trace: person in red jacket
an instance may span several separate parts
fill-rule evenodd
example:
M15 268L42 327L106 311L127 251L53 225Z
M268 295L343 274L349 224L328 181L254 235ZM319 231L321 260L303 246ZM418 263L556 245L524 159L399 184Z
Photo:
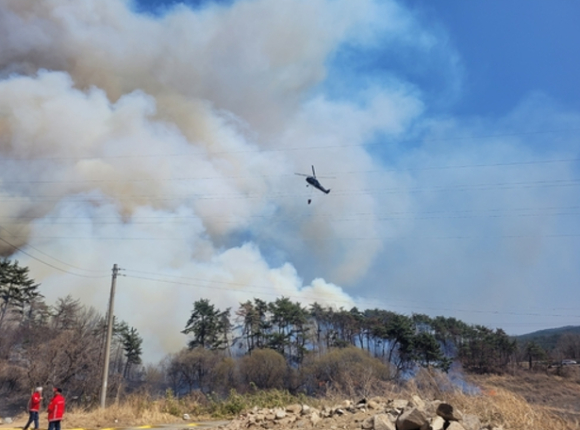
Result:
M62 389L55 387L53 389L54 394L48 406L48 417L49 425L48 430L61 430L61 421L63 417L65 409L65 399L62 395Z
M39 426L39 413L40 405L42 398L42 393L43 387L37 387L31 396L28 406L29 414L29 419L23 429L27 430L30 424L34 422L34 429L38 430Z

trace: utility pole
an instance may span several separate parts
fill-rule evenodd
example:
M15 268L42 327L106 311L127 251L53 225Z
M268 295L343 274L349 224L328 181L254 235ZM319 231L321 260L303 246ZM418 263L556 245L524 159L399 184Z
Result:
M110 354L112 335L114 318L113 317L114 299L117 275L119 270L117 264L114 264L112 271L112 278L107 321L107 333L105 349L102 380L101 397L100 399L101 403L101 408L105 408L106 404L106 399L108 378Z

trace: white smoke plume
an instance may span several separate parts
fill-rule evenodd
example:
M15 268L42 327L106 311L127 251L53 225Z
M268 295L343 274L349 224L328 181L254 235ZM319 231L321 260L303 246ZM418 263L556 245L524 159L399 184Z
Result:
M335 221L327 216L353 212L352 208L368 215L363 223L356 223L356 235L379 237L382 233L373 216L377 205L369 194L313 196L294 171L309 173L311 164L318 166L320 175L349 170L364 172L378 167L361 145L373 132L398 133L422 110L421 102L403 87L369 93L364 107L311 95L326 76L326 62L338 45L355 35L358 43L367 43L375 26L396 36L407 25L403 12L392 4L379 6L374 1L243 1L226 8L216 6L194 11L181 5L160 18L135 13L128 1L110 0L24 2L8 0L0 4L0 126L2 251L28 264L48 301L70 294L104 312L109 288L109 270L115 262L127 272L118 282L116 314L144 334L146 358L155 358L184 346L186 339L180 334L194 301L205 296L222 309L256 297L272 300L283 295L306 304L314 301L349 308L357 301L321 276L352 284L365 273L381 245L379 240L346 245L333 242L332 237L352 234L353 224ZM364 174L329 180L329 186L354 190L369 186ZM313 280L306 285L292 261L304 266ZM306 199L315 198L315 205L307 206ZM11 244L26 251L16 253Z
M135 12L127 0L3 0L0 4L0 252L29 266L49 302L69 294L105 313L113 263L124 269L117 283L116 314L143 334L146 361L157 359L186 345L182 330L195 300L207 298L222 310L258 296L269 301L284 295L305 304L317 301L328 305L363 308L386 307L403 313L426 312L499 327L510 317L512 322L550 303L555 309L580 298L577 289L555 296L545 285L567 285L580 274L575 260L565 256L578 255L573 219L565 214L576 207L578 173L573 161L578 149L574 135L521 135L521 130L571 130L580 128L580 114L566 110L542 95L531 95L503 119L432 117L423 90L386 66L382 78L357 82L353 73L338 78L332 62L352 49L377 49L411 57L418 69L436 67L450 104L461 93L463 72L460 60L442 29L425 30L413 13L391 0L239 0L228 6L209 5L196 10L180 4L159 17ZM313 164L329 195L310 189L297 173L310 173ZM501 322L484 309L506 311ZM572 323L568 311L553 311ZM557 163L532 163L544 159L561 160Z

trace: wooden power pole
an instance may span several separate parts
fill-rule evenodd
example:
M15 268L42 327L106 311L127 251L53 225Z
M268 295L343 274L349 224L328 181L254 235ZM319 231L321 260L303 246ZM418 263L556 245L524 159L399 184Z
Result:
M101 408L105 408L106 404L107 385L108 381L109 365L111 344L114 319L113 317L114 299L117 275L119 270L117 264L114 264L112 271L112 278L107 321L107 332L105 348L104 361L102 378L101 399L100 397Z

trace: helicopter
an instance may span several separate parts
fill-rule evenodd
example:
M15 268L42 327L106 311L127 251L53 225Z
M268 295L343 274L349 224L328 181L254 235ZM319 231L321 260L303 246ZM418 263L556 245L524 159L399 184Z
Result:
M296 173L296 175L303 176L305 176L307 184L323 192L327 194L332 190L328 189L325 189L320 183L316 177L315 169L313 165L312 166L312 175L304 174L300 173ZM312 200L313 199L308 199L308 204L310 204Z

